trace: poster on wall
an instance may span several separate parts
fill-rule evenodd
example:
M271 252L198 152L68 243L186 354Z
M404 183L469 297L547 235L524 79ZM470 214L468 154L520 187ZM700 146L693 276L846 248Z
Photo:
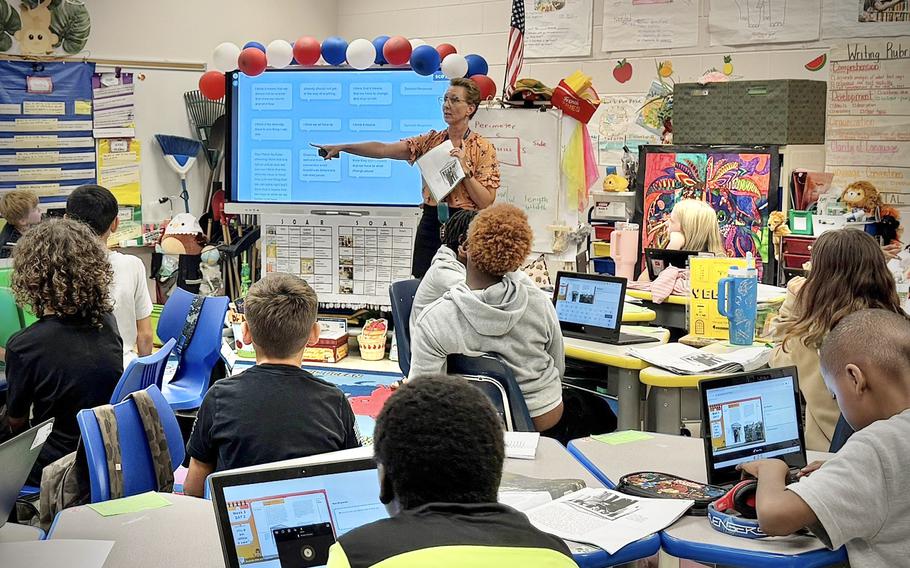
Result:
M893 36L910 33L910 0L823 0L822 13L822 37L827 38L844 38Z
M620 51L686 47L696 46L698 42L699 16L698 0L604 0L602 51Z
M525 0L525 16L524 55L525 59L536 58L584 56L591 55L592 39L592 22L593 0Z
M757 43L772 43L806 41L810 41L819 39L821 0L711 0L709 16L709 30L712 46L721 45L741 45Z
M660 144L660 135L642 125L641 120L641 110L647 99L646 95L605 95L601 97L602 102L589 124L589 130L596 139L595 147L598 154L598 163L602 166L621 166L624 145L633 155L637 157L639 145Z
M761 258L763 231L769 212L778 209L777 196L779 165L776 147L671 146L643 146L640 150L638 203L636 208L644 213L641 225L642 248L665 248L669 239L669 218L674 206L679 200L688 198L706 201L717 211L724 247L729 257L743 257L750 251L755 258Z
M834 45L829 55L830 71L828 90L826 136L826 170L834 174L833 187L842 188L856 180L868 180L881 192L883 203L903 210L904 219L910 218L910 113L910 37L867 39Z

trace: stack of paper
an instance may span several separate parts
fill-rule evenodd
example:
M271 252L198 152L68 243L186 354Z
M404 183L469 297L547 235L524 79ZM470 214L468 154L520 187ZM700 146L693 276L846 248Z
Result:
M534 508L526 512L531 523L539 529L567 540L598 546L610 554L614 554L623 547L657 532L672 524L695 503L690 500L658 499L638 498L602 488L585 488L546 504Z
M446 140L441 144L428 151L416 161L418 167L434 200L438 203L442 201L455 187L465 177L465 173L458 158L449 154L454 147L450 141Z
M540 436L539 432L504 432L505 450L506 458L526 459L531 460L535 459Z
M736 349L727 353L713 353L678 343L671 343L644 349L632 347L628 350L628 354L641 360L679 375L717 374L750 371L764 367L770 359L771 348L761 345Z

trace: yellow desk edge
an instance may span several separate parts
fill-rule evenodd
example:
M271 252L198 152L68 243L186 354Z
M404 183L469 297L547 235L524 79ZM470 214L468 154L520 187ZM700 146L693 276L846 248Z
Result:
M641 360L627 355L616 355L578 348L572 345L565 344L565 356L585 361L624 369L637 370L648 368L651 365ZM662 333L656 333L652 335L658 338L661 343L668 343L670 335L669 330L661 329Z
M653 296L650 291L632 290L627 289L626 294L631 297L640 299L646 301L653 302ZM688 297L685 296L671 295L663 303L667 304L684 305L688 305L689 301Z

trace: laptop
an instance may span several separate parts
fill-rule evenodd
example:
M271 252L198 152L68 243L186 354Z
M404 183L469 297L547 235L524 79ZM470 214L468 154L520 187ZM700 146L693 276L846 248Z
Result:
M702 410L702 430L704 440L708 482L713 485L732 486L743 477L735 466L749 461L771 458L782 459L791 469L791 479L795 479L795 474L807 464L797 371L796 367L786 367L739 374L699 381Z
M53 428L53 419L49 419L10 439L0 445L0 469L3 473L0 477L0 528L4 525L13 510L20 491L23 487L43 447Z
M666 267L671 266L681 269L686 269L689 257L699 255L698 251L674 250L655 248L645 248L644 250L649 277L653 282L657 277Z
M617 345L625 345L656 342L656 338L641 335L625 334L620 332L627 279L598 274L558 272L554 290L553 300L562 332L564 336Z
M226 566L232 568L255 564L257 568L303 568L326 566L329 549L338 537L353 529L389 516L379 497L380 491L375 462L371 457L348 461L279 467L267 469L229 471L213 475L210 479L220 538Z

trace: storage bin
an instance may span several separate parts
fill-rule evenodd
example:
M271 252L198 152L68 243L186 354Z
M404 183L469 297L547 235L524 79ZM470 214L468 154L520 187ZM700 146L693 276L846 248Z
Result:
M593 256L598 257L610 257L610 242L603 242L597 241L593 243Z
M591 258L594 265L594 271L599 274L615 275L615 264L612 258L607 257L605 258Z
M609 240L612 233L615 227L608 225L593 225L595 238L599 240Z

